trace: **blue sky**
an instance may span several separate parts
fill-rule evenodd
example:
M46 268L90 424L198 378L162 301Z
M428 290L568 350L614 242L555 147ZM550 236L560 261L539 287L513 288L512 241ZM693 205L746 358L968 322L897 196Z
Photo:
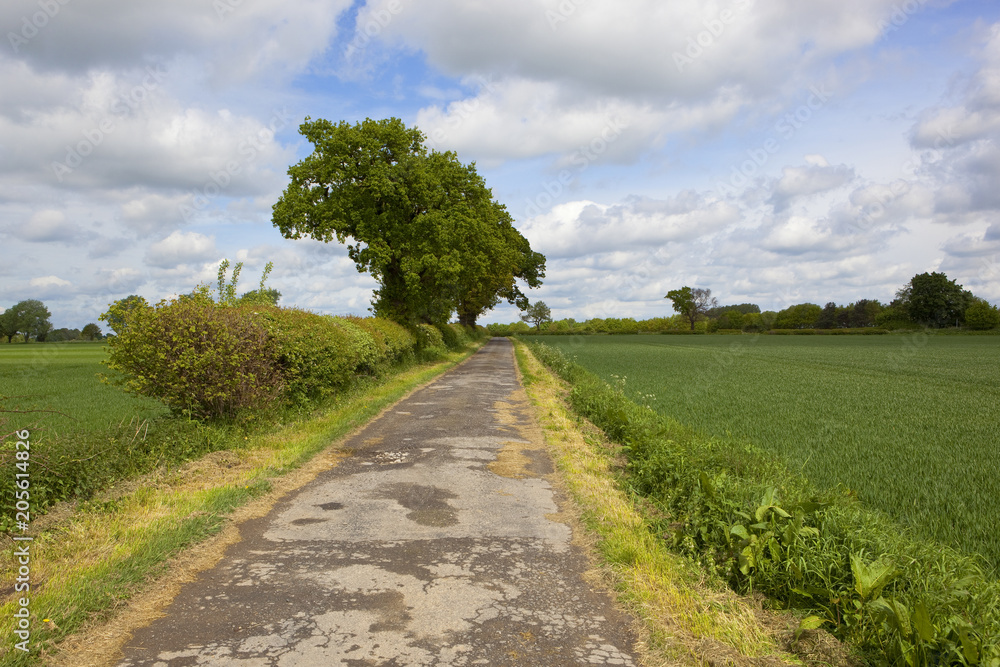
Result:
M722 303L753 302L772 310L805 301L887 300L917 272L942 270L978 295L1000 304L1000 4L942 0L720 0L716 2L633 0L382 0L358 3L347 0L177 0L167 3L138 0L9 0L0 11L0 308L29 297L45 301L57 326L80 327L96 318L111 301L136 292L155 302L213 280L220 260L245 261L242 287L253 288L267 260L276 263L269 283L283 293L282 303L334 314L366 314L374 282L356 270L339 244L284 240L270 222L270 210L286 183L286 169L312 150L296 130L305 117L352 121L394 116L425 131L430 145L474 162L534 248L548 256L547 278L529 297L549 303L556 317L654 316L670 313L663 294L682 285L710 288ZM518 312L504 304L481 321L515 321Z

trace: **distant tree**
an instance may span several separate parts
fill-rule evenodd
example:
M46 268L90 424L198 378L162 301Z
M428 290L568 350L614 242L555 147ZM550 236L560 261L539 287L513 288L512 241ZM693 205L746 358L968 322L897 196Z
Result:
M755 313L759 314L761 311L758 305L749 303L718 306L710 308L705 314L711 318L719 317L731 311L736 311L742 314L746 314Z
M101 340L102 332L99 326L95 323L89 323L83 327L81 334L84 339L92 341L95 340Z
M671 299L674 310L684 316L690 324L691 330L695 330L695 323L699 317L706 316L708 311L718 305L716 299L711 296L711 289L693 288L686 286L679 289L670 291L664 298Z
M824 307L814 323L814 328L825 329L831 329L838 327L838 307L836 303L832 302L828 302Z
M778 312L774 321L773 327L777 329L793 329L812 328L823 311L821 307L815 304L809 303L804 303L795 305Z
M13 312L10 316L15 331L24 335L25 344L33 337L40 341L44 341L47 334L53 329L49 320L51 314L41 301L32 299L22 301L16 304L8 310Z
M550 309L542 300L528 306L521 318L525 323L534 323L536 330L540 330L542 322L552 322L551 311Z
M281 292L273 288L267 288L263 290L252 290L241 295L238 302L244 305L256 305L256 304L276 306L281 296Z
M965 312L965 321L967 326L972 329L983 330L993 329L1000 326L1000 310L985 300L977 298L968 307Z
M34 335L37 342L45 342L54 328L50 322L46 321L37 328Z
M726 312L725 316L728 320L729 326L726 328L737 329L742 329L745 321L745 313L735 309L733 309Z
M904 329L915 328L919 326L909 318L907 309L898 298L883 307L877 314L874 319L875 326L891 329Z
M762 314L750 312L743 315L741 331L753 333L764 331L765 329L763 322Z
M8 344L12 342L13 337L18 334L16 311L12 307L7 309L0 313L0 336L6 336Z
M848 319L847 326L856 328L869 327L874 326L876 318L884 308L878 300L862 299L847 306L848 314Z
M81 331L77 329L60 328L54 330L47 335L46 340L50 342L63 342L81 339Z
M943 273L921 273L913 277L909 283L898 291L896 296L906 310L910 320L928 326L936 327L957 326L964 320L965 311L974 299L973 295Z

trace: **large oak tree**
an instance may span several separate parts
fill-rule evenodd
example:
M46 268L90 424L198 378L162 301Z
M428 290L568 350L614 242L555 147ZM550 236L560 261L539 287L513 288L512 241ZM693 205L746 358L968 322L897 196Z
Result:
M421 131L406 127L399 119L367 120L356 124L306 119L299 131L315 146L312 154L288 169L291 181L273 209L273 222L286 238L309 237L326 242L334 240L348 244L348 253L360 272L369 272L379 284L373 305L376 313L406 324L445 322L457 310L464 324L474 324L477 317L503 300L525 306L527 302L516 281L520 279L533 288L544 278L544 256L532 251L526 239L514 228L511 216L493 197L473 165L462 164L452 152L427 151Z

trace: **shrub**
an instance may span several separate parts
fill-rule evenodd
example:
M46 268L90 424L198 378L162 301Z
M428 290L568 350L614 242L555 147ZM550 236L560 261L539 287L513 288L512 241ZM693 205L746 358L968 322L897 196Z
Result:
M450 324L445 323L435 326L441 335L444 345L449 349L457 349L461 345L458 334Z
M426 324L417 324L412 332L416 340L416 347L417 351L422 353L426 351L443 351L445 347L441 331L436 327Z
M416 345L416 340L413 334L405 328L397 323L387 319L377 318L366 318L361 321L371 328L381 332L387 347L387 353L391 364L413 356Z
M200 418L232 417L245 410L269 405L283 389L281 370L267 329L257 315L250 310L241 308L219 308L209 301L193 298L160 302L155 308L143 305L127 312L124 326L109 343L108 367L123 374L117 380L128 391L162 400L173 412L185 412Z
M150 308L144 301L126 309L115 305L102 319L114 317L121 333L110 340L109 367L122 373L117 381L131 392L160 399L173 410L201 418L232 417L247 410L267 407L281 397L285 404L296 405L319 400L343 388L358 374L378 374L397 362L414 355L416 337L396 323L377 318L338 318L264 304L217 304L201 289L192 294ZM444 350L440 331L431 327L422 329L433 356Z
M378 355L380 363L383 364L388 361L390 355L389 348L385 335L380 328L373 324L373 318L363 318L356 316L345 316L337 319L345 324L363 331L371 338Z
M274 341L278 363L285 379L285 396L291 404L300 404L321 399L346 385L353 377L359 366L376 361L374 340L358 328L344 321L298 309L270 307L259 308L260 315Z
M465 347L474 340L478 340L479 336L476 329L466 327L458 323L441 325L442 330L446 329L450 329L454 336L454 343L448 345L453 349L460 349ZM448 338L443 336L447 345Z
M965 320L968 327L975 330L986 330L995 328L1000 326L1000 311L997 307L982 299L977 299L965 310Z
M351 339L351 348L357 355L354 372L359 374L376 375L387 363L387 347L381 334L372 334L367 327L360 323L347 318L331 317L332 321L343 329Z

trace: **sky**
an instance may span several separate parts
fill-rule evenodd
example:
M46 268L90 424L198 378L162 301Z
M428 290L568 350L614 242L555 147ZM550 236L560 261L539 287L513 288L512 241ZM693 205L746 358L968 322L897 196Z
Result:
M254 289L268 260L275 264L267 284L282 292L281 304L331 314L368 314L374 281L357 270L340 244L284 239L271 222L271 210L287 183L287 169L313 151L297 130L306 117L350 122L395 117L425 132L427 145L473 163L533 248L547 257L546 278L528 297L550 305L554 318L651 317L672 314L665 293L684 285L711 289L721 304L752 302L774 311L801 302L846 304L864 298L887 301L918 272L942 271L978 296L1000 304L1000 4L992 0L670 0L295 0L3 0L0 11L0 308L31 297L47 304L55 327L83 328L117 299L136 293L153 302L214 282L220 261L244 262L240 291ZM505 303L481 317L480 323L516 321L517 309Z

